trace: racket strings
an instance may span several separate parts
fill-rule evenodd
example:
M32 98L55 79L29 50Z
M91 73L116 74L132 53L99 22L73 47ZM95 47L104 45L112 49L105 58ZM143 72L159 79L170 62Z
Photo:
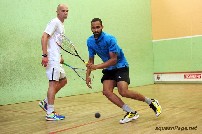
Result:
M85 62L78 53L72 41L63 34L60 35L56 38L58 38L56 42L60 47L60 48L66 52L67 52L72 55L75 56L79 57L82 62L85 63ZM59 42L61 43L58 43Z
M74 69L78 76L81 77L85 82L86 80L86 70L84 69L78 68L76 68ZM93 81L94 77L94 76L91 72L90 79L91 77L91 81Z
M74 70L77 74L77 75L83 79L85 82L86 76L86 70L85 69L75 68Z
M76 50L75 52L75 48L72 42L70 42L65 39L64 38L61 45L62 49L63 49L73 55L77 55Z

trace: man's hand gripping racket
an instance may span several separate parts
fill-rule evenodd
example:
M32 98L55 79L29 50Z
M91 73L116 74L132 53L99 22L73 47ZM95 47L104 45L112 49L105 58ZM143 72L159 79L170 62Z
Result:
M95 65L91 63L87 63L86 65L87 69L86 75L87 73L86 80L86 85L90 88L92 88L91 83L92 85L92 80L90 76L91 75L91 71L96 70L94 67Z

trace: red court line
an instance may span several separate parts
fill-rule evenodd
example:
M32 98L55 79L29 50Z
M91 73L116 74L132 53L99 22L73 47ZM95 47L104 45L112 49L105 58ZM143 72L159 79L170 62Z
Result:
M98 121L94 121L82 124L81 124L67 128L56 131L51 132L48 134L54 134L66 131L81 127L86 126L92 124L93 124L107 120L115 117L119 116L121 115L115 115L117 116L113 116L106 118L102 119L98 119Z
M92 124L93 124L107 120L118 116L121 116L123 114L118 114L118 115L107 117L109 118L99 119L97 120L99 121L94 121L82 124L81 124L67 128L55 131L48 133L50 134L54 134L66 131L81 127L86 126ZM141 111L146 109L144 108L140 109L137 111Z
M102 119L98 119L98 121L94 121L82 124L81 124L67 128L55 131L48 133L50 134L54 134L62 132L67 131L78 128L85 126L86 126L100 122L110 119L121 115L115 115L117 116L113 116L106 118ZM171 108L169 109L178 108L182 108L180 107L167 107L167 109ZM188 108L194 110L199 108ZM139 110L137 111L140 111L146 109L144 108Z

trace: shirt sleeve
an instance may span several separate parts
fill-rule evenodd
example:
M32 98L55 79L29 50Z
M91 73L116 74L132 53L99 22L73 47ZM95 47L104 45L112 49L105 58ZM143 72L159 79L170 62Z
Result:
M91 47L88 48L89 54L89 58L93 58L94 56L95 55L96 55L94 51Z
M89 54L89 58L93 58L94 56L95 55L96 55L95 51L93 49L90 45L90 41L88 39L87 44Z
M109 41L109 52L119 53L118 52L118 48L117 41L115 37L112 37Z
M57 25L56 21L52 21L48 23L46 28L44 32L50 35L51 36L52 36L57 27Z

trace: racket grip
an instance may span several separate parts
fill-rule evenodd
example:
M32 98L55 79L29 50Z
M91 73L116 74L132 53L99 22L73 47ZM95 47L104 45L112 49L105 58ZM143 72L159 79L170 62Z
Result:
M89 63L87 62L83 63L86 65ZM91 69L91 71L97 70L95 69Z

